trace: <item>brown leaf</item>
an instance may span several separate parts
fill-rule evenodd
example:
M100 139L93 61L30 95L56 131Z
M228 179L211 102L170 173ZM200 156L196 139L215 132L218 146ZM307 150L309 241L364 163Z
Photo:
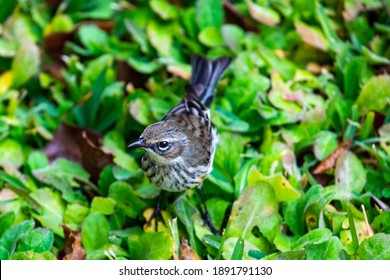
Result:
M50 6L56 6L60 4L61 2L61 0L45 0L46 3Z
M303 42L315 48L325 51L327 42L323 34L318 30L313 27L312 27L301 22L295 22L295 27Z
M223 6L227 22L230 23L237 25L246 31L259 32L259 29L256 23L243 15L235 8L233 4L226 0L223 1Z
M63 84L67 84L67 83L63 75L62 69L63 71L64 66L62 63L56 62L52 62L54 63L47 64L42 66L42 71L49 74L52 78L53 77L59 81Z
M77 232L73 231L65 225L59 225L63 228L64 232L64 256L61 258L64 260L84 260L86 259L86 255L83 246L82 248L81 237L81 232Z
M265 6L259 5L251 1L247 0L246 2L248 7L248 11L251 17L258 22L266 25L273 26L279 23L280 23L280 16L277 12L272 9Z
M315 62L309 62L306 66L306 70L314 74L321 74L329 72L331 68L329 65L322 65L318 64Z
M57 60L60 60L60 57L63 55L66 42L74 40L74 35L77 31L82 25L95 25L104 31L108 32L112 30L113 26L113 21L105 21L91 20L89 21L85 21L78 24L71 30L67 32L55 32L51 33L44 38L44 46L46 50L51 56Z
M315 175L321 174L325 172L334 168L337 160L340 155L341 155L343 151L347 150L350 146L350 142L348 141L344 141L346 142L341 143L330 155L319 163L314 169L312 173Z
M185 71L180 67L174 66L175 65L170 65L168 66L167 67L167 71L172 74L186 80L189 80L190 78L190 73L189 73Z
M200 258L194 250L189 246L188 241L189 240L183 239L181 240L180 249L180 255L182 260L200 260Z
M142 73L137 72L136 70L131 67L127 61L118 61L116 66L117 70L117 75L116 77L117 81L122 81L126 84L132 83L131 84L136 88L142 88L146 89L146 84L149 78L149 75L146 75Z
M61 157L80 164L91 174L91 179L93 182L97 182L101 171L109 164L113 163L113 155L104 151L101 145L102 141L102 136L91 129L73 126L67 124L61 123L54 135L54 139L44 147L44 151L50 161L54 161L56 159Z
M54 58L59 61L61 56L64 52L64 48L67 41L69 41L73 40L73 37L76 29L74 29L68 32L55 32L51 33L44 38L44 46L47 53L48 53Z

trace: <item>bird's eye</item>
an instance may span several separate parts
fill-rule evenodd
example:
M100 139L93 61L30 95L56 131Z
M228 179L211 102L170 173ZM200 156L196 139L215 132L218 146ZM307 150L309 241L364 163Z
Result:
M158 142L157 146L160 151L166 151L169 147L170 146L168 142L166 141L160 141L162 142Z

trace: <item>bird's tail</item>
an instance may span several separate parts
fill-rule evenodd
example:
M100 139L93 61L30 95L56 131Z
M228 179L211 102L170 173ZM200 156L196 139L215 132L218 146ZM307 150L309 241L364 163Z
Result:
M231 58L226 57L222 57L214 60L209 60L201 56L197 55L192 55L192 73L190 81L190 85L206 107L210 106L213 100L214 96L213 92L221 76L231 62Z

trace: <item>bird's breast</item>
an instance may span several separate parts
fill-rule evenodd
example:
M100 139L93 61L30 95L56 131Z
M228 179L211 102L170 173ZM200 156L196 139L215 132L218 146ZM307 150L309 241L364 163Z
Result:
M194 166L188 166L185 161L181 160L176 160L174 164L161 163L156 161L147 154L146 153L142 160L141 164L146 176L148 177L151 182L155 184L159 187L164 190L173 192L182 191L193 188L199 186L211 171L210 164L204 165Z

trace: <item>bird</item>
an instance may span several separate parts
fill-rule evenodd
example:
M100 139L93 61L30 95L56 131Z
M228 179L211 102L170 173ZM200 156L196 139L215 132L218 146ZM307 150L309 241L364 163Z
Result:
M201 190L202 183L211 171L218 140L217 131L210 118L210 107L214 98L214 91L221 77L231 62L231 57L222 57L212 60L196 54L191 57L192 71L190 81L185 87L185 96L179 103L166 113L162 120L146 127L137 140L130 144L128 148L140 148L146 151L141 160L141 166L149 180L161 189L170 192L179 192L198 187L203 201L205 220L212 232L217 232L211 223L206 206L203 192ZM161 196L161 191L158 201L153 217L159 209L159 203Z

